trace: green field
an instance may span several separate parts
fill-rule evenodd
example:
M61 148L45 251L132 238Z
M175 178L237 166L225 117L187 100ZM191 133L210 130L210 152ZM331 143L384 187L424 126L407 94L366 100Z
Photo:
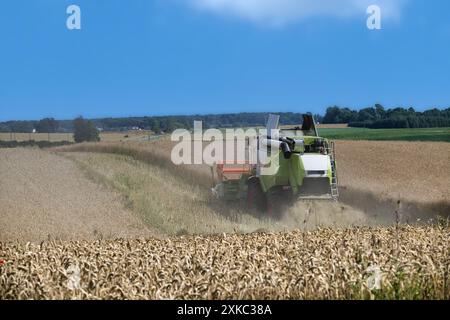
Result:
M411 141L435 141L450 142L450 128L430 128L408 129L378 129L356 128L333 128L331 129L326 128L322 129L319 129L319 135L326 138L340 140L379 140L384 141L388 140Z

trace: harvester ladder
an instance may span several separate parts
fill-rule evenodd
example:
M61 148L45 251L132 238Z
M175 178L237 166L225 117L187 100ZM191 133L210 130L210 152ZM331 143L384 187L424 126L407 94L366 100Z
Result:
M328 144L327 148L327 152L330 156L332 173L331 194L331 195L334 200L338 200L339 194L338 186L338 182L335 153L335 146L334 141L332 141Z

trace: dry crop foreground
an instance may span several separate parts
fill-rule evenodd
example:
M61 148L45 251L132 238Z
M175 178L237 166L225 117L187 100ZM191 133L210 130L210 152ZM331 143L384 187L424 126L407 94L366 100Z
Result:
M230 235L173 237L161 240L151 238L146 240L142 239L86 242L43 242L39 244L0 243L0 255L5 261L0 267L0 299L71 299L75 298L100 299L110 298L115 299L207 299L361 299L385 298L394 299L449 299L449 253L450 231L448 226L385 228L380 229L356 228L349 230L320 229L312 232L267 233L255 233L243 235Z

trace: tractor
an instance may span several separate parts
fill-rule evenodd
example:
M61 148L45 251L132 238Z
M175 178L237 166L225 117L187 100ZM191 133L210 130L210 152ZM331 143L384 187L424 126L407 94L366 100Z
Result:
M279 128L279 116L270 114L268 119L265 133L248 138L249 157L243 162L218 163L212 168L213 184L213 192L218 198L230 201L245 200L249 208L264 212L271 212L273 208L281 203L287 203L289 199L320 200L337 200L339 196L334 143L319 136L313 117L309 114L303 114L301 126Z

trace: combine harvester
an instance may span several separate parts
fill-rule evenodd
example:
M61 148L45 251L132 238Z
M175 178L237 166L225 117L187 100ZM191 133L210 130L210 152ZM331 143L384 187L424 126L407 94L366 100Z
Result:
M252 154L256 156L256 161L247 160L243 163L224 163L218 164L212 170L214 184L213 193L220 198L231 201L246 200L249 208L265 212L271 212L275 206L293 200L301 199L308 200L337 200L339 195L334 147L334 143L319 137L313 117L309 115L303 115L303 122L301 127L279 129L279 116L270 114L267 125L267 134L248 139L248 149L256 148L256 152L250 151L248 158L252 159Z

